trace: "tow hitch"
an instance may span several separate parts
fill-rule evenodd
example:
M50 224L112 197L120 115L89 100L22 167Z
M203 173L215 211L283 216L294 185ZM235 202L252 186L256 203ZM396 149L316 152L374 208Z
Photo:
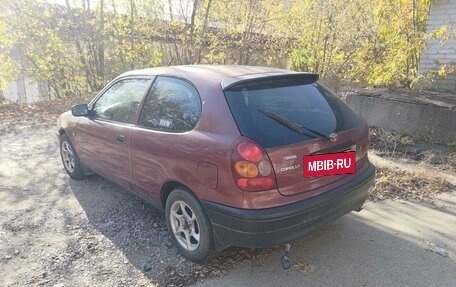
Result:
M286 243L284 246L284 254L281 258L281 264L283 269L288 269L291 267L292 263L289 253L291 245L292 244Z

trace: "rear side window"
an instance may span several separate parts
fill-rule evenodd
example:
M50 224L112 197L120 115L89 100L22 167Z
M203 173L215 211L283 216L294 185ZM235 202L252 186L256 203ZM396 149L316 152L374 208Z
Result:
M280 82L275 87L273 80L265 87L252 85L251 83L247 86L225 91L226 98L234 118L242 134L254 140L264 147L268 148L291 144L304 141L318 137L318 135L308 130L308 128L322 135L328 135L333 132L337 132L349 129L361 124L361 119L344 103L318 84L294 85L283 86ZM304 134L294 131L289 125L292 125ZM288 123L288 127L276 120L278 119Z
M201 112L201 104L199 96L196 90L192 85L185 81L180 79L167 77L157 77L147 97L142 110L139 123L142 126L153 129L175 132L183 132L192 130L195 127Z

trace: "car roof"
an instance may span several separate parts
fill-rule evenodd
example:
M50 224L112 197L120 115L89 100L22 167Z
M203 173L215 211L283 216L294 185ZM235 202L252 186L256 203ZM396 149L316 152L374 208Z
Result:
M176 66L160 67L144 69L134 70L121 74L118 78L122 77L133 76L163 75L180 77L188 80L197 86L204 85L220 85L224 82L231 83L247 78L263 77L267 75L281 75L293 73L297 73L292 71L283 69L257 66L231 65L182 65L180 66Z

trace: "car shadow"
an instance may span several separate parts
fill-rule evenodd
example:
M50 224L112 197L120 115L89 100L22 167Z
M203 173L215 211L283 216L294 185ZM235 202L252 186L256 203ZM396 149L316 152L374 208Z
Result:
M292 247L291 254L294 264L290 270L283 271L280 264L280 258L284 252L282 248L253 249L237 248L229 248L207 263L202 265L192 263L181 256L172 244L161 212L133 194L97 176L91 176L83 181L69 180L70 189L87 215L89 225L107 237L136 269L140 271L152 282L167 286L186 286L194 284L205 286L274 286L278 285L295 286L303 286L303 280L314 286L352 286L389 285L418 286L447 285L451 272L456 265L454 261L443 262L444 258L430 252L397 233L380 228L373 223L356 214L348 215L294 243ZM447 271L448 276L432 276L433 271L436 275Z
M220 275L244 260L248 260L263 257L275 249L250 249L231 247L225 250L215 258L202 265L186 260L171 243L164 218L161 211L157 209L138 196L98 176L93 175L82 181L69 180L69 187L86 214L90 226L100 232L107 238L126 256L128 260L137 270L141 270L152 282L159 283L164 285L185 286L195 283L198 279L209 277L213 275Z

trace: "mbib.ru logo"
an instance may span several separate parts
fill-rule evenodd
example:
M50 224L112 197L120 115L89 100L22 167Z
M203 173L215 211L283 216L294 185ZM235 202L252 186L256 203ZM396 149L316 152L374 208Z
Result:
M305 177L312 177L329 175L346 174L356 173L356 153L353 151L350 152L346 152L329 154L316 155L304 156L304 166L303 168Z

